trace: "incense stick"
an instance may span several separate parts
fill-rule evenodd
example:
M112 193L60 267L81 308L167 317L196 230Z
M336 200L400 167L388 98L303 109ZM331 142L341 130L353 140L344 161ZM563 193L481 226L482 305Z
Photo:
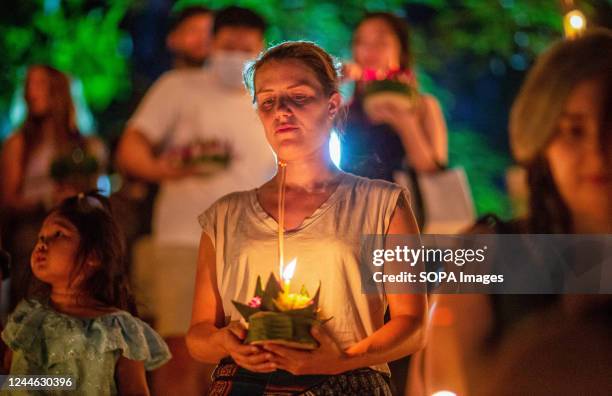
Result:
M282 282L283 277L284 263L284 226L285 204L285 189L286 167L286 163L279 160L278 164L280 169L279 197L278 202L278 245L279 267L279 276Z

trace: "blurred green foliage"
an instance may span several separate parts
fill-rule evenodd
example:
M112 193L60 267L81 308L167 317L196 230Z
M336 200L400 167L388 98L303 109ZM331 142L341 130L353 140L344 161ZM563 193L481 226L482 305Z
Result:
M475 204L476 212L481 215L485 213L494 213L501 217L507 219L512 217L510 202L505 192L505 175L506 169L511 163L510 157L491 148L489 143L484 135L474 132L467 128L458 127L449 132L449 158L451 167L459 166L464 168L467 174Z
M3 2L3 6L12 11L8 14L3 13L3 18L0 24L0 50L5 56L0 62L0 106L6 109L17 84L23 83L24 67L32 64L43 63L53 66L82 80L87 101L94 110L103 111L111 101L129 93L129 75L128 62L129 36L118 27L130 5L130 0L114 0L93 4L85 0L45 1L39 0Z

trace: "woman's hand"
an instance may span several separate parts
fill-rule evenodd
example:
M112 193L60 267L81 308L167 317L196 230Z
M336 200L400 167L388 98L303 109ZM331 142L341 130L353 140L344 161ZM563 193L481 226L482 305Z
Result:
M229 324L229 325L221 329L222 334L222 346L238 365L253 372L259 372L266 373L276 371L276 365L270 360L272 354L263 350L258 346L242 344L242 342L246 337L246 328L240 322L236 321Z
M373 106L369 114L370 121L375 124L380 124L384 123L389 125L396 133L401 134L410 129L409 127L419 122L419 115L418 102L414 104L413 108L408 109L402 108L388 101L387 103L380 103L375 106Z
M433 97L428 95L421 95L411 108L404 108L392 103L386 103L380 104L374 108L370 115L370 120L374 123L387 123L400 138L412 167L418 171L425 172L438 170L447 163L448 156L447 137L447 131L442 112L437 100Z
M155 172L158 179L162 181L167 180L176 180L195 175L195 170L193 167L185 165L180 165L179 161L175 156L168 154L164 154L155 160Z
M277 368L282 369L296 375L323 374L328 374L332 375L341 373L348 370L347 363L349 358L336 343L325 329L321 325L316 325L311 328L311 333L320 345L317 349L310 351L300 350L286 347L272 343L264 343L264 349L272 353L270 360L275 364Z

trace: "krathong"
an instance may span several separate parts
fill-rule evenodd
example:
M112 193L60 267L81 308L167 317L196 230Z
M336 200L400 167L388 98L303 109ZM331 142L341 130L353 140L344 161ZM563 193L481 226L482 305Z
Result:
M235 301L231 301L239 312L248 323L248 330L245 344L260 344L266 342L272 342L300 349L315 349L318 345L317 341L312 337L310 330L313 324L323 324L326 320L321 319L318 305L320 285L312 299L303 285L299 293L290 293L290 283L297 267L297 259L294 259L284 267L284 213L286 164L279 160L280 178L278 200L278 251L280 280L275 277L274 273L270 273L264 289L259 275L256 282L255 294L247 304Z
M278 279L271 273L263 289L260 276L257 280L255 294L251 300L245 304L236 301L232 301L235 307L248 323L248 330L245 344L261 344L265 342L272 342L300 349L314 349L319 345L309 332L313 324L322 324L326 321L320 319L318 305L320 286L312 298L303 285L299 293L289 293L287 288L283 288Z
M225 169L230 165L233 156L232 147L228 142L221 141L217 139L211 139L209 140L200 140L192 142L187 145L170 149L168 155L176 167L187 167L193 169L196 174L203 176L209 176Z
M364 85L363 100L363 104L364 110L370 119L374 119L374 115L378 106L391 104L399 109L411 110L420 97L419 93L416 87L416 79L414 73L409 69L394 69L384 73L369 69L364 69L362 77L362 81Z

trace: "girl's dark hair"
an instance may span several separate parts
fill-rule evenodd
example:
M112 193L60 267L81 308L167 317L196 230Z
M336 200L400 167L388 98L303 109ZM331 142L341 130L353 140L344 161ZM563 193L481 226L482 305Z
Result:
M97 192L90 192L65 199L49 213L57 215L70 222L76 229L80 237L80 242L77 252L75 266L72 271L70 282L74 281L80 273L85 275L79 287L83 294L99 302L104 306L119 308L136 315L136 305L130 289L126 258L124 238L118 226L113 217L109 200ZM87 261L94 257L98 264L92 267L87 265ZM36 297L31 294L41 292L31 292L27 297Z
M394 14L386 12L372 12L366 14L359 22L355 30L356 31L359 26L368 20L377 19L381 20L389 26L399 42L400 46L400 52L399 56L400 60L400 69L407 69L411 67L412 61L412 55L410 41L410 31L408 23L400 17Z
M333 57L320 47L311 42L305 41L288 41L283 43L273 46L260 54L256 60L247 64L243 73L243 80L255 104L255 78L258 70L264 65L272 61L279 61L294 60L300 62L312 71L323 88L323 91L326 96L330 96L334 93L339 93L341 63L335 61ZM336 123L336 129L341 130L341 124L345 117L344 106L338 111L342 114L337 114L335 119Z
M30 83L30 74L36 69L43 70L49 80L48 93L48 97L49 107L48 114L43 117L33 114L29 110L21 130L24 137L25 147L22 166L24 170L31 154L37 146L43 141L42 130L42 125L46 118L50 119L53 126L54 140L58 150L68 152L72 147L82 145L84 140L80 134L76 126L75 109L70 90L70 82L68 77L60 71L48 65L34 65L29 67L24 90L25 100L29 104L30 100L28 96L28 87Z

